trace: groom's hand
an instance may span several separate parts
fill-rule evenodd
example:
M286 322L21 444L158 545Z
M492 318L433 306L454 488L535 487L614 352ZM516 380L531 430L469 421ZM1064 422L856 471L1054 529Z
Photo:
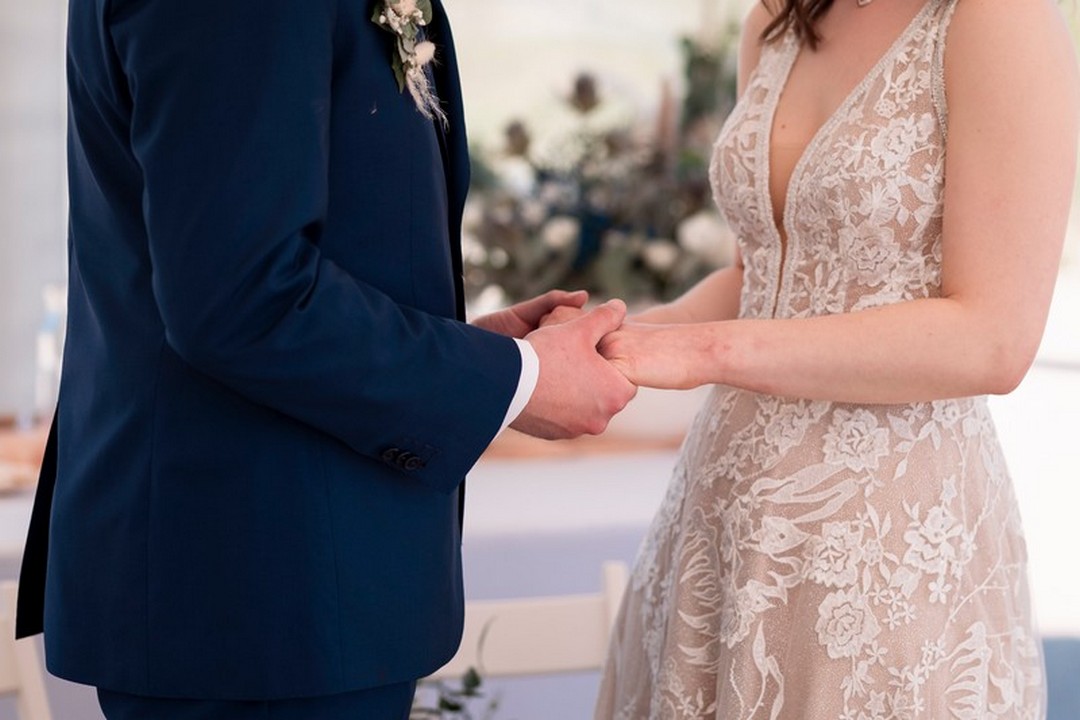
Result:
M540 361L540 375L530 402L511 426L519 431L545 439L565 439L587 434L598 435L605 430L611 418L625 407L636 393L636 387L599 354L597 347L603 337L621 327L626 314L626 307L621 301L613 300L567 323L535 330L526 337L536 351Z
M503 310L480 317L474 320L472 324L477 327L511 337L522 339L539 327L542 319L561 307L578 310L588 301L588 293L582 290L571 292L559 290L552 290L540 296L516 304Z
M552 310L542 317L539 323L539 328L563 324L586 314L586 311L582 308L569 305L562 305L552 309Z

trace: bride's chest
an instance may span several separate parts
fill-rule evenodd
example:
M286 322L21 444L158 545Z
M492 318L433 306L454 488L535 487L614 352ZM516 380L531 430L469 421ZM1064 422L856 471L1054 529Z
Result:
M934 92L932 73L932 46L917 41L899 49L858 82L846 96L838 100L835 92L814 92L807 82L786 86L796 50L791 40L784 40L765 50L755 74L717 139L711 165L711 180L718 205L744 241L768 237L775 224L788 231L809 230L811 225L849 225L861 214L871 214L882 221L880 202L889 197L896 206L889 219L905 227L914 216L922 224L939 209L945 154L944 108ZM802 97L787 96L781 105L780 93L801 93ZM831 85L842 88L842 80Z
M916 286L934 282L935 274L926 270L939 253L945 154L945 117L943 100L934 89L932 45L916 35L911 43L898 47L838 102L828 95L808 96L805 102L786 102L787 115L778 114L778 102L797 50L787 39L766 50L741 99L727 121L715 145L710 174L717 203L734 230L748 271L745 283L762 289L764 314L770 306L782 311L784 290L804 277L808 285L827 284L840 297L859 284ZM821 306L836 310L848 307L848 302L839 300ZM837 106L824 118L817 110L831 102Z

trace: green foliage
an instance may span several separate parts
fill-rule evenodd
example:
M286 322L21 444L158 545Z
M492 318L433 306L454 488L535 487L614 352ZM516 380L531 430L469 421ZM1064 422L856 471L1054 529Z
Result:
M492 720L499 707L498 698L488 700L482 691L483 681L478 671L474 668L470 668L457 684L441 682L423 682L418 691L418 698L410 713L410 720ZM422 695L434 695L430 698L423 698ZM431 705L425 705L429 700Z
M499 154L473 153L474 181L465 227L466 286L470 301L480 305L512 303L557 287L584 288L597 298L618 297L631 301L672 300L715 269L719 253L702 251L700 243L684 243L685 222L712 210L708 170L714 140L735 101L737 25L730 25L715 40L682 40L685 96L679 102L664 93L654 128L614 128L595 122L596 107L603 103L595 77L579 75L566 111L577 114L578 124L559 141L561 155L554 159L532 154L527 124L519 120L507 126L507 148ZM590 102L583 102L582 91L587 88ZM726 240L718 232L717 245Z

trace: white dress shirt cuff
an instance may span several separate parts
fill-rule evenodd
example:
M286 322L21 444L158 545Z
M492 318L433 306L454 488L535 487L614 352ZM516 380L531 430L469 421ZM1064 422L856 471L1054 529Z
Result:
M521 413L525 409L535 390L540 370L540 360L535 350L528 341L514 338L521 355L521 373L517 389L512 399L501 427L499 433L506 429Z

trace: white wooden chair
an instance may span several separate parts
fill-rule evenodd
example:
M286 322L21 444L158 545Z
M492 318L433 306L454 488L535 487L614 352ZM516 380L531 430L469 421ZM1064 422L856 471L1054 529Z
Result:
M606 655L610 633L628 578L627 566L620 562L610 562L603 565L602 591L598 594L466 602L464 633L460 649L451 661L430 677L437 680L462 678L470 667L476 668L484 679L499 677L596 670L601 667Z
M14 623L17 589L17 583L5 582L0 585L0 696L15 696L18 720L52 720L44 685L44 673L35 638L28 638L18 641L14 640Z

